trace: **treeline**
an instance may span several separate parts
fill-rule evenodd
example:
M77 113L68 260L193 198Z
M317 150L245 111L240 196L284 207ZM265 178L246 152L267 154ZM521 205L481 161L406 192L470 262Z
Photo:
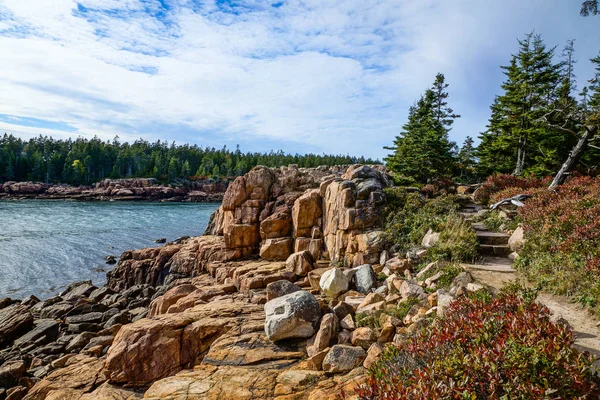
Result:
M448 138L454 119L461 117L448 106L448 86L442 74L438 74L433 84L409 111L408 121L391 147L386 148L392 151L384 160L395 173L398 180L412 180L423 183L433 179L451 177L463 181L475 181L495 173L511 173L516 176L525 175L542 176L556 174L567 159L573 155L576 145L583 144L587 151L577 154L576 167L581 173L596 174L600 172L600 148L593 144L600 122L600 55L590 60L596 70L586 86L578 90L575 80L575 44L572 39L559 54L556 47L547 48L539 34L529 33L518 44L518 51L511 56L507 65L501 67L506 78L491 107L491 116L486 130L479 135L480 143L476 148L470 136L460 148Z
M171 183L181 180L193 180L211 178L219 180L244 174L257 165L276 167L291 164L297 164L301 167L316 167L322 165L334 165L360 163L380 163L376 160L341 155L287 154L281 151L266 153L242 153L239 148L233 151L226 148L218 149L193 145L178 145L164 141L149 142L141 139L131 143L121 143L117 137L111 142L102 140L96 137L92 139L60 140L42 136L26 141L5 133L0 139L0 182L13 180L18 181L36 181L50 183L63 183L76 185L93 183L106 178L114 178L153 177L163 182Z

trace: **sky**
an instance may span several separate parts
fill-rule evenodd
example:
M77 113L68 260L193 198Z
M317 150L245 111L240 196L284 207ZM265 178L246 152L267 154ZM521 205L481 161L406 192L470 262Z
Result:
M0 131L27 138L42 134L58 138L95 137L111 141L117 134L122 141L163 140L221 148L239 145L242 151L344 154L382 158L405 122L409 108L440 72L445 74L450 93L449 104L461 116L449 136L460 145L468 135L474 137L484 130L489 116L489 107L504 78L499 65L506 65L517 48L517 39L535 29L549 46L558 46L558 54L568 39L576 39L576 72L580 89L593 74L589 60L600 52L600 17L579 17L580 0L217 0L0 0Z

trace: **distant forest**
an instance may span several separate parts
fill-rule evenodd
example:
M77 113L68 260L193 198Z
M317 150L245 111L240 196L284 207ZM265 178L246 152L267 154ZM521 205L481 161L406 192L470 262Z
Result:
M140 139L131 144L120 142L118 136L111 142L102 140L96 137L92 139L60 140L42 136L26 141L6 133L0 139L0 182L11 181L34 181L50 183L63 183L76 185L91 184L106 178L115 179L141 177L148 178L152 177L164 182L172 183L178 181L212 178L217 180L230 178L244 174L257 165L276 167L295 163L300 167L316 167L322 165L334 165L360 163L377 164L378 160L339 155L287 154L282 151L265 153L242 153L239 148L232 150L226 148L218 149L187 144L181 145L160 140L153 143Z

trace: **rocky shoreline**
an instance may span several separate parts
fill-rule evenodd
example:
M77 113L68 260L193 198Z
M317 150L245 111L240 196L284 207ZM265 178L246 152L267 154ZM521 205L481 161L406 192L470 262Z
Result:
M229 182L208 180L192 182L179 186L171 186L159 185L155 179L149 178L135 178L133 179L105 179L92 186L81 186L55 185L36 182L10 182L0 183L0 199L12 200L31 199L58 200L98 201L162 201L185 202L221 202Z
M386 201L383 189L392 183L384 170L368 166L313 169L257 167L228 186L221 206L214 214L205 236L190 238L160 247L126 251L109 275L107 284L99 289L88 282L75 283L58 296L42 301L32 296L21 301L0 299L0 399L333 399L353 395L353 388L365 380L365 370L377 359L385 345L402 345L412 333L431 323L435 315L441 315L453 298L471 290L481 290L466 271L454 280L450 291L436 290L436 274L425 280L424 273L441 267L437 262L415 276L411 267L427 250L409 255L391 254L383 247L381 214ZM406 314L399 319L397 309L406 308Z

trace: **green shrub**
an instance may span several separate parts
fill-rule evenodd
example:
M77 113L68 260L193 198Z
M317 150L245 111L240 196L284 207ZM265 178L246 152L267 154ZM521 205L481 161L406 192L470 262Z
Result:
M456 196L450 195L443 195L430 199L425 199L418 193L408 193L404 188L387 188L386 192L388 203L385 210L385 238L392 247L393 251L407 251L419 245L423 237L429 229L440 232L440 241L431 249L429 253L433 259L445 259L457 261L471 260L475 257L477 250L477 239L469 224L458 214L459 205Z
M392 316L401 320L407 315L410 310L414 305L419 304L419 300L415 298L410 298L398 304L395 308L385 311L385 314Z
M414 187L419 186L419 185L414 178L401 174L397 173L392 173L392 178L394 182L395 186L410 186Z
M357 390L357 394L361 400L383 399L388 400L410 399L419 400L454 399L524 399L597 399L600 394L600 379L591 369L595 358L587 353L580 353L572 347L574 340L573 334L566 325L551 323L549 310L533 301L534 295L530 292L520 292L514 288L504 291L496 298L486 295L475 294L460 298L450 305L444 317L427 329L418 333L401 347L388 346L377 363L370 369L367 383Z
M455 263L441 263L439 267L434 267L429 270L422 276L421 280L425 280L433 276L439 272L443 272L441 276L436 282L436 289L446 289L450 288L452 281L462 272L465 270L459 265Z
M440 239L433 247L428 250L428 257L432 259L443 259L457 262L466 261L472 261L477 256L478 242L476 234L471 227L470 223L466 221L460 216L456 214L450 214L439 227L440 231Z
M355 318L355 323L357 328L360 327L368 327L376 330L380 328L378 319L368 314L359 312L360 313L356 313Z

